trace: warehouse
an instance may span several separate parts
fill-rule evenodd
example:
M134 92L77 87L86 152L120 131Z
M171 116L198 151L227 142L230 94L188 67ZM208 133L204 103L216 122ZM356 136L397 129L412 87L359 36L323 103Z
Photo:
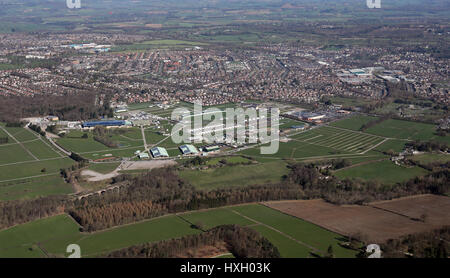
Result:
M129 125L129 122L121 120L107 120L105 121L100 121L84 122L82 125L83 128L91 128L97 126L115 127Z
M166 149L161 147L155 147L150 150L153 157L156 158L165 157L169 157L168 153Z
M204 152L216 152L220 150L220 147L217 145L206 145L208 146L203 146L202 148Z
M141 159L148 159L150 158L148 153L144 152L141 152L137 154L138 158Z
M183 145L179 147L180 151L184 154L182 155L186 155L197 154L198 152L198 150L192 145Z

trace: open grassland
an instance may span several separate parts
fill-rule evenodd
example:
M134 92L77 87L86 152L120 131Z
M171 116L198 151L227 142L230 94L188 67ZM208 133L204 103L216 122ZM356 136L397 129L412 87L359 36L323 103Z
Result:
M289 136L289 142L279 142L279 150L275 154L265 155L261 155L258 147L244 150L239 153L249 156L272 159L287 159L300 160L311 159L349 157L361 154L365 154L382 142L384 138L364 133L333 127L324 126L301 132L295 133Z
M229 156L227 157L217 157L209 159L206 163L206 165L210 166L213 165L217 165L221 163L222 162L226 162L226 164L227 164L248 163L252 161L247 158L239 156Z
M94 163L90 164L88 169L102 174L106 174L111 172L115 170L120 164L119 162L114 162L108 163L110 162L105 162L103 163Z
M31 161L35 160L25 149L18 144L6 144L4 145L0 145L0 165L13 163L25 161Z
M428 141L433 140L445 142L450 145L450 136L443 137L433 134L436 132L436 128L433 124L429 124L400 120L388 119L366 130L367 133L393 138L413 140Z
M28 179L15 181L11 182L0 182L0 200L5 201L9 200L28 199L51 195L57 195L68 194L73 192L72 186L69 184L67 184L59 174L54 174L56 175L44 176L37 178Z
M227 166L218 168L203 170L185 170L179 172L180 177L188 181L197 188L210 190L223 187L236 186L243 186L259 184L272 183L280 182L282 180L282 176L288 173L288 169L285 163L279 161L275 162L252 165Z
M229 224L235 224L239 225L244 226L255 224L255 222L242 217L237 214L226 208L221 208L217 209L198 212L193 212L184 214L180 214L180 217L193 225L199 225L203 226L202 229L207 230L220 225Z
M140 129L136 128L128 128L130 129L118 130L111 134L108 138L119 145L117 148L112 148L94 140L94 136L92 132L72 131L62 138L57 139L58 144L65 149L79 154L88 159L100 159L113 156L116 157L133 157L136 150L142 151L144 149L144 145L142 135ZM82 138L83 134L87 134L89 138Z
M311 223L305 221L279 212L270 208L260 205L249 205L245 206L234 207L231 209L242 215L260 223L260 225L277 232L287 238L292 240L291 244L285 242L284 248L280 250L281 253L290 254L294 257L305 256L305 248L307 248L307 253L312 252L320 255L325 253L330 245L332 246L336 257L354 257L355 252L341 247L337 244L342 240L342 236L336 233L328 231ZM268 231L266 235L270 239Z
M380 145L375 148L374 147L374 151L385 152L390 151L399 152L403 151L407 142L408 141L402 140L394 139L390 139Z
M80 245L81 249L81 255L84 257L94 256L114 250L134 245L174 238L199 232L198 230L192 229L188 223L175 216L169 216L125 226L90 234L80 233L78 225L69 216L65 214L32 222L14 227L0 232L0 240L3 244L0 248L0 257L9 257L15 254L26 254L30 247L37 246L47 254L51 254L57 256L66 256L66 247L70 244L74 243Z
M365 180L374 180L385 183L389 184L393 184L399 182L406 181L417 176L425 175L429 172L424 169L419 167L408 167L400 166L388 160L384 161L376 162L353 167L347 168L334 172L334 175L342 179L347 178L357 178Z
M416 155L410 158L414 161L418 162L422 164L441 163L445 163L450 162L450 155L448 154L447 154L427 153L426 154Z
M36 140L29 142L23 143L23 146L27 149L35 156L39 159L45 159L58 158L62 156L54 150L52 146L50 146L48 142L41 140Z
M350 118L334 122L329 125L333 126L348 129L356 131L360 130L363 125L368 123L376 119L376 117L360 115L356 116L354 116Z
M0 126L1 136L7 135L9 138L8 144L4 144L0 145L0 200L13 200L27 198L33 198L50 195L71 193L72 189L70 185L66 184L60 177L60 169L69 167L75 163L72 159L66 158L51 146L49 142L44 138L25 128L17 127L7 127L2 123Z
M68 158L60 158L56 159L53 159L37 161L18 163L19 164L0 165L0 183L8 180L17 179L24 179L40 175L45 175L57 173L59 174L61 168L65 168L69 167L75 163L74 161ZM45 172L41 171L45 168Z
M2 123L0 126L8 133L15 138L20 142L23 142L32 140L37 138L37 135L36 135L31 131L25 128L19 127L6 127L6 125Z
M250 227L258 231L278 247L283 257L311 257L310 251L319 254L325 253L329 245L332 245L337 257L353 257L355 252L339 247L338 243L342 236L328 231L308 222L289 216L261 205L241 205L243 206L230 207L180 214L179 216L171 215L93 233L80 233L78 225L69 216L65 214L31 222L0 231L0 257L24 257L67 256L66 247L74 243L80 245L82 257L92 257L104 255L111 251L135 245L181 237L187 235L202 232L192 226L200 221L206 229L225 224L237 224Z

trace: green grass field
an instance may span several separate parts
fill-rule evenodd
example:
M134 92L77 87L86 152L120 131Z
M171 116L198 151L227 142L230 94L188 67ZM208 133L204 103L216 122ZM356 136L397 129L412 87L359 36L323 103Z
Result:
M305 221L282 213L267 207L260 205L249 205L245 206L233 207L232 210L263 224L262 226L273 231L272 227L278 231L278 236L281 235L289 239L286 235L297 240L292 242L285 242L284 248L279 247L280 253L294 257L303 257L307 248L307 252L314 251L304 246L312 246L324 253L326 252L329 245L332 245L336 257L354 257L355 252L341 247L338 244L342 237L341 235L331 232L313 224ZM271 239L269 231L265 235L263 231L263 235L267 236L270 241ZM304 243L300 245L297 241Z
M326 252L328 246L332 244L336 257L353 257L355 252L342 248L337 245L342 236L328 231L313 224L284 214L275 210L259 205L245 205L241 206L221 208L207 211L186 213L179 216L172 215L92 233L80 233L78 225L67 215L60 215L31 222L0 231L0 257L36 257L55 256L62 257L67 256L66 247L70 244L78 244L81 248L81 256L86 257L100 256L112 251L134 245L180 237L201 232L191 226L193 222L202 222L207 229L218 225L229 224L237 224L251 227L266 237L277 246L283 257L311 257L310 252Z
M357 178L365 180L376 180L384 183L393 184L399 182L405 181L415 177L427 174L428 172L422 168L418 167L414 167L406 168L408 167L399 166L388 160L385 161L377 162L354 167L341 170L335 172L335 175L340 178Z
M223 187L236 186L243 186L259 184L272 183L281 182L282 176L288 173L288 169L285 163L280 161L276 162L252 165L234 166L229 166L204 170L188 170L180 171L179 174L182 178L188 181L197 188L210 190Z
M322 127L296 133L289 136L290 141L286 142L280 142L278 152L270 155L261 155L259 147L245 150L238 153L258 158L277 159L289 159L300 160L338 157L353 156L367 152L379 143L383 141L383 138L364 133L332 127L324 126Z
M450 144L450 136L442 137L435 135L436 128L434 125L422 123L407 121L388 119L366 130L367 133L393 138L415 140L426 141L435 140L443 142Z
M356 116L354 116L350 118L335 122L334 122L329 125L333 126L352 130L357 131L365 124L376 119L376 117L360 115Z
M206 165L210 166L213 165L217 165L221 163L219 162L225 160L227 164L246 163L250 162L251 160L248 159L240 156L230 156L228 157L217 157L209 159L206 163Z
M373 150L383 152L389 151L391 150L395 152L399 152L403 151L407 142L408 141L402 140L390 139L377 147Z
M142 151L144 146L141 131L137 128L128 128L124 134L112 134L109 138L114 142L118 143L120 147L114 148L108 147L101 143L94 140L92 132L72 131L62 138L57 139L57 143L64 148L79 154L88 159L94 159L92 160L100 159L112 156L119 157L133 157L136 150ZM84 133L88 134L88 138L82 138Z
M59 153L48 141L37 134L25 128L17 127L7 127L1 122L0 136L8 136L9 140L8 144L0 145L0 200L12 200L34 198L50 195L65 194L72 193L72 187L64 182L60 176L60 169L69 167L75 163L75 162Z
M440 154L428 153L426 154L416 155L410 158L413 160L423 164L428 164L437 162L441 163L445 163L450 162L450 155L446 154Z
M30 199L44 196L53 195L71 194L73 191L71 184L67 184L59 174L54 174L56 175L44 176L38 178L34 178L10 182L6 182L0 183L0 200L5 201L9 200L26 199Z
M119 162L112 162L110 163L107 162L103 163L93 163L89 165L88 169L99 173L106 174L111 172L115 170L120 164Z

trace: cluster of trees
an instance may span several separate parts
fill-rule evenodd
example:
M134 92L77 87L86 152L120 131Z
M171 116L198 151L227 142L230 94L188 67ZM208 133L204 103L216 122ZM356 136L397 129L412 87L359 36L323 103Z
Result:
M103 144L108 147L112 148L116 148L118 147L118 143L110 139L111 135L109 131L103 126L96 126L94 129L93 134L94 132L94 140Z
M107 137L94 136L94 140L108 147L112 148L116 148L118 147L118 143L114 141Z
M246 203L279 200L287 200L321 198L336 204L361 204L377 200L391 199L409 195L429 193L436 194L449 194L450 174L447 169L441 169L423 177L417 177L409 181L392 185L387 185L373 181L351 180L340 180L334 177L324 176L315 164L295 164L290 166L290 171L281 183L238 187L223 188L209 191L199 190L187 183L178 176L176 170L172 168L155 169L150 172L134 177L126 175L114 178L115 185L122 185L114 190L109 190L101 194L91 195L80 200L76 199L48 197L35 200L16 202L4 202L0 204L0 227L4 227L59 213L63 211L67 212L82 225L84 231L94 231L125 224L166 214L225 206Z
M7 137L0 137L0 144L7 144L9 142L9 138Z
M30 123L29 128L42 136L45 136L46 135L45 131L42 130L40 126L32 124L31 125Z
M363 124L359 130L361 131L365 131L370 128L390 118L388 117L381 117L374 120L368 122L364 124Z
M447 226L440 229L429 232L422 233L411 235L398 239L393 239L388 241L380 247L383 249L383 257L388 258L402 258L406 257L425 258L447 258L450 254L450 226Z
M80 155L76 153L72 152L70 156L70 158L74 160L75 161L85 163L87 162L87 159L84 158Z
M186 236L179 239L175 239L154 243L150 243L138 246L134 246L116 251L109 254L108 257L144 258L171 258L178 257L182 254L188 254L188 251L198 249L205 246L214 246L220 242L226 242L230 252L237 258L279 258L280 254L277 248L268 240L257 232L249 228L243 227L236 225L222 225L200 234Z
M92 231L132 222L168 213L174 213L251 202L288 199L299 199L304 197L298 186L291 184L281 184L253 186L238 188L227 188L209 191L198 190L178 177L175 169L165 168L156 170L131 179L118 177L114 180L119 183L129 183L119 189L108 191L101 195L94 195L75 201L69 212L87 231ZM114 215L113 219L104 220L104 215ZM126 210L117 210L120 205L127 206Z
M56 95L36 95L32 97L20 96L2 96L0 103L0 121L14 123L18 119L27 117L49 115L54 115L64 120L83 120L94 119L103 116L113 117L113 110L109 108L109 104L106 100L103 106L95 106L95 99L96 95L93 93L76 93L78 94Z
M41 218L52 216L64 212L67 201L65 197L57 196L48 197L31 200L0 202L0 229L2 229L19 224L25 223L31 221Z
M49 125L48 127L47 125L46 131L51 133L56 134L58 133L58 130L56 125Z
M27 123L21 122L13 121L9 121L6 123L6 127L22 127Z
M198 166L205 165L207 163L207 159L204 158L199 156L196 156L196 157L190 160L188 160L184 162L184 166L188 167L191 166Z
M422 152L426 152L441 151L445 152L448 150L448 146L446 143L442 142L433 141L427 142L420 142L417 141L413 142L408 142L405 147L409 147L417 150Z
M331 161L331 166L333 170L336 170L348 167L352 165L351 161L347 159L336 159Z

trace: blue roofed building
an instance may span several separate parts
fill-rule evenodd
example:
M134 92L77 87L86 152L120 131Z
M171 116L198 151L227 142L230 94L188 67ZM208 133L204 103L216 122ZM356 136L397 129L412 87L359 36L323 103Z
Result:
M129 125L131 124L127 121L121 120L106 120L102 121L98 121L84 122L82 125L83 128L91 128L97 126L113 127L116 126L124 126Z

